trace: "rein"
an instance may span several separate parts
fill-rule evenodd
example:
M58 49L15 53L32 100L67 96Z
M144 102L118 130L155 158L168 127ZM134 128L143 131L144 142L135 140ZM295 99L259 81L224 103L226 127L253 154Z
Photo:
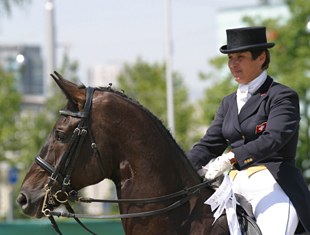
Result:
M72 188L70 180L74 169L78 154L84 141L86 135L89 134L92 148L95 152L99 162L100 170L104 173L102 160L98 151L89 127L88 122L92 102L93 94L96 88L88 87L86 91L86 99L83 112L74 112L66 110L60 110L61 115L76 117L81 119L76 129L74 130L69 143L69 146L62 156L60 161L56 167L51 165L39 156L35 156L35 162L42 168L50 174L49 180L45 187L45 195L42 207L42 213L49 218L56 232L61 235L61 233L53 216L61 217L74 218L84 229L93 234L95 234L84 225L82 223L78 218L99 219L106 219L142 217L158 215L174 209L189 201L191 197L199 194L201 189L210 186L213 181L206 181L196 185L171 194L158 197L141 199L120 199L114 200L98 199L79 197L77 191ZM76 214L70 205L69 201L73 202L76 201L84 203L100 202L105 203L125 203L148 204L164 202L169 200L173 200L173 202L167 206L159 209L141 212L113 215L96 215ZM62 204L65 205L68 212L60 212L52 210ZM61 185L61 189L55 192L53 191L56 181Z

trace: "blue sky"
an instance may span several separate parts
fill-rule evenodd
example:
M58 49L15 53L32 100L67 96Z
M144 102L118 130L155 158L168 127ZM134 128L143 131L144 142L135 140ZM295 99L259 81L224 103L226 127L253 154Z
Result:
M80 65L79 75L82 80L87 76L87 70L91 65L100 64L134 62L138 56L150 63L164 61L165 53L165 27L164 0L115 0L111 1L103 0L54 0L55 6L56 36L58 46L57 57L61 57L64 46L68 49L71 58L78 61ZM172 8L173 58L173 68L182 75L188 87L192 98L196 98L201 95L202 91L206 84L198 80L199 71L207 72L209 68L206 62L211 58L220 54L218 50L218 37L216 13L218 9L223 8L257 4L259 0L217 0L213 1L203 0L171 0ZM43 58L45 57L46 39L46 15L44 7L45 0L32 0L32 4L23 9L15 8L10 17L0 17L0 44L36 44L41 46L43 51ZM57 59L58 65L61 59Z

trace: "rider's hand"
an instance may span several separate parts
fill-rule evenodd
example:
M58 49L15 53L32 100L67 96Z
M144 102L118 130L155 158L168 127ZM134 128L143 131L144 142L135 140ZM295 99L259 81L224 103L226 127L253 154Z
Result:
M208 180L212 180L220 176L226 171L230 170L231 169L233 164L232 163L234 160L234 154L233 152L229 152L229 153L224 154L214 159L214 161L210 162L204 168L206 171L205 178Z

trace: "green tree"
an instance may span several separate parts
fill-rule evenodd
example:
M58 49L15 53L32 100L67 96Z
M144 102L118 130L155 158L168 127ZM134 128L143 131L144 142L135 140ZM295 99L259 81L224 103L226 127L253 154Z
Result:
M14 156L15 151L18 147L17 140L18 142L18 136L15 134L17 129L16 122L20 112L21 100L22 98L19 92L17 91L15 81L12 74L6 73L0 67L0 108L1 112L0 119L0 161L12 159L10 158Z
M306 24L309 19L310 13L310 2L307 0L289 0L287 3L291 13L291 17L285 25L274 28L276 35L276 42L277 44L273 53L273 66L271 71L277 76L280 81L296 90L299 95L301 112L300 132L298 149L297 154L298 165L304 172L306 178L310 183L310 135L309 131L310 125L310 115L309 111L310 99L310 52L309 48L310 44L310 33L306 31Z
M221 101L223 97L231 93L235 90L237 86L229 73L226 65L227 63L227 56L220 56L215 58L210 61L210 65L216 68L219 74L223 74L222 77L211 73L207 74L201 73L199 78L202 80L209 80L213 83L211 86L205 89L202 99L199 102L199 106L202 110L200 120L200 124L208 126L213 120L218 108ZM216 81L213 81L213 79L216 75Z
M13 74L5 72L1 66L0 69L0 78L1 76L0 85L1 83L0 92L0 110L2 110L2 113L0 117L0 139L1 143L0 148L0 161L14 159L18 145L16 142L18 140L18 136L15 134L17 129L18 117L20 113L21 102L22 98L21 94L17 91L17 85ZM11 13L14 6L18 6L23 7L26 2L31 2L28 0L2 0L0 3L0 16L10 16Z
M139 57L133 65L125 64L118 78L119 87L129 96L137 100L152 112L165 123L167 123L166 100L166 90L165 69L165 65L158 63L150 64L144 61ZM176 139L184 149L188 149L192 142L188 135L190 128L191 119L193 108L188 101L188 92L183 82L182 78L178 73L174 73L173 76L175 120Z

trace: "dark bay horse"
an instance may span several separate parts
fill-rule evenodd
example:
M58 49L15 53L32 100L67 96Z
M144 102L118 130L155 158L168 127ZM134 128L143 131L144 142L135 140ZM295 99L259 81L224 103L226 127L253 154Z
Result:
M45 144L24 179L17 201L23 212L27 215L40 218L48 214L64 200L73 191L77 191L89 185L95 184L106 178L110 179L115 183L118 199L161 198L201 184L201 180L188 161L184 153L161 122L150 112L134 100L111 88L95 88L91 89L79 86L63 78L55 72L54 79L68 100L65 110L60 111L60 116L53 128ZM192 193L180 194L176 197L147 203L119 203L120 214L141 213L141 216L136 216L129 218L122 218L123 227L126 234L171 235L229 234L226 217L222 216L216 223L212 225L214 219L210 207L203 203L214 191L208 187L203 187ZM145 212L165 209L176 201L181 202L171 210L146 216Z

